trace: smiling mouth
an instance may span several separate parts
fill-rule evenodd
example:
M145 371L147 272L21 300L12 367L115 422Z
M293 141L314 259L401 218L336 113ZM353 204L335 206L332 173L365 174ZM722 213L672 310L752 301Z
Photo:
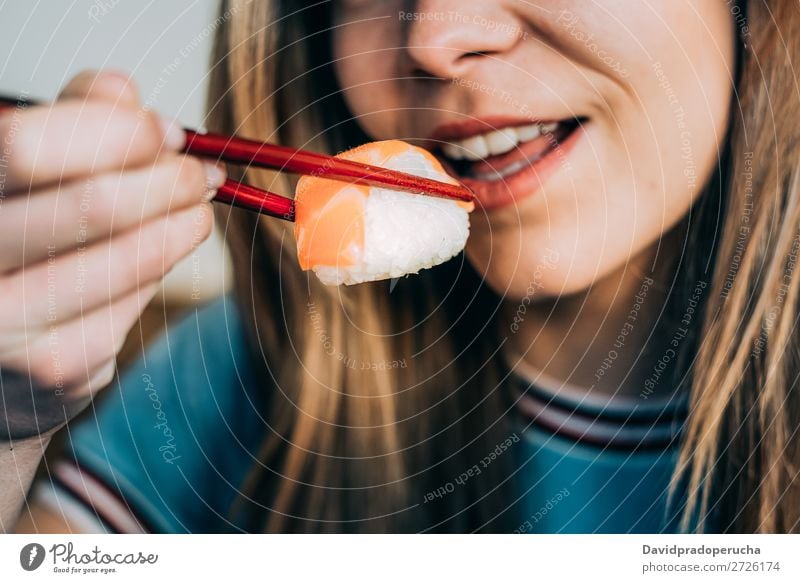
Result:
M435 152L456 174L459 178L490 182L500 181L526 169L546 157L570 137L585 120L581 118L572 118L567 120L512 126L476 134L463 139L443 140Z
M580 135L579 131L587 122L587 118L575 117L557 121L545 121L532 123L528 120L507 120L494 124L474 122L446 127L434 133L436 139L433 143L432 150L448 172L473 191L484 210L491 210L515 203L538 191L544 181L558 166L557 159L565 157Z

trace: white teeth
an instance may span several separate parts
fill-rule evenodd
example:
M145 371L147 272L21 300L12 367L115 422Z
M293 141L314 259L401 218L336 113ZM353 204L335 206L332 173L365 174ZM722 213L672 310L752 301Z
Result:
M464 158L464 153L461 147L453 143L447 143L443 144L442 148L445 155L449 158L455 160L459 160Z
M488 144L482 135L477 135L455 143L463 148L463 157L469 160L479 160L487 157L489 153Z
M453 160L465 160L476 161L491 156L501 155L511 151L520 143L534 140L545 134L551 134L559 127L557 121L545 124L531 124L523 126L511 127L484 133L462 140L453 140L442 145L442 150L446 157Z
M541 135L541 126L538 124L532 124L530 125L524 126L517 128L517 132L519 136L522 141L530 141L537 138Z
M512 128L505 129L491 132L485 136L490 155L498 155L503 154L512 150L516 147L519 140L517 132Z
M534 161L519 161L500 170L495 170L492 172L480 173L476 173L473 175L473 179L493 182L501 180L518 172Z

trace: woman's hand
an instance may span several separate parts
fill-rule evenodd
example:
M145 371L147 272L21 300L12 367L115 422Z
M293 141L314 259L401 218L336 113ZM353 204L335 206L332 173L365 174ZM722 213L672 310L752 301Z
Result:
M0 442L51 433L86 406L93 395L112 380L117 352L166 272L208 236L213 225L209 200L225 178L222 168L178 153L184 144L183 132L142 108L132 85L122 74L84 73L74 78L52 106L21 109L0 113L0 394Z

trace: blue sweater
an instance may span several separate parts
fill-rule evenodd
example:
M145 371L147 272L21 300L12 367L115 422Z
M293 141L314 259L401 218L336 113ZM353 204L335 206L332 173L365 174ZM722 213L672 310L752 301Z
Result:
M257 391L245 358L245 335L233 300L227 296L192 314L168 330L130 370L126 371L92 412L69 429L67 453L51 474L52 491L63 505L95 520L98 529L110 531L175 533L243 531L242 526L230 522L230 509L256 456L264 435L264 396ZM615 399L605 403L575 395L548 393L518 377L511 383L519 404L512 420L517 429L511 449L514 453L519 533L672 532L676 527L675 512L667 508L667 492L676 457L675 437L682 417L682 404L674 402L648 403Z

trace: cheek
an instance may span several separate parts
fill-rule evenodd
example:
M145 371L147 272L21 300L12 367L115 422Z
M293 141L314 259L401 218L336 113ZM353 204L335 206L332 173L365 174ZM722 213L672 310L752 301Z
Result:
M550 297L582 291L595 282L624 267L627 262L645 252L684 217L700 192L683 173L687 163L680 154L680 133L675 143L643 139L641 144L634 147L638 132L633 121L629 132L607 128L598 120L592 128L588 128L583 144L574 151L571 169L564 172L545 186L543 191L524 201L516 208L497 212L489 216L473 213L471 235L468 243L467 254L473 265L495 291L510 298L529 297L532 284L538 297ZM702 145L697 141L695 150L704 152L703 161L687 166L707 177L714 168L716 157L715 131L709 130ZM696 185L705 179L698 176Z
M389 32L379 34L374 30L364 29L360 26L349 25L347 32L334 36L334 69L339 87L350 111L366 134L376 139L396 134L396 119L403 106L396 85L398 76L396 63L397 51L386 47Z
M553 216L548 225L536 226L536 218L521 217L522 224L515 228L485 228L485 224L474 226L466 251L470 262L495 292L510 299L518 299L532 296L531 289L535 290L536 300L578 293L625 263L626 259L638 254L653 239L619 223L622 215L605 217L575 212L557 217Z
M725 137L731 93L730 78L733 60L732 27L723 8L705 20L682 24L680 38L651 36L651 59L625 63L631 74L626 92L603 86L603 106L595 110L583 144L572 155L570 170L549 181L538 195L526 200L511 212L494 214L489 221L475 213L467 255L478 272L496 292L517 299L528 296L533 288L541 298L582 291L593 283L623 268L633 258L655 249L654 244L684 218L717 167L720 147ZM662 247L661 252L678 253L680 248Z

